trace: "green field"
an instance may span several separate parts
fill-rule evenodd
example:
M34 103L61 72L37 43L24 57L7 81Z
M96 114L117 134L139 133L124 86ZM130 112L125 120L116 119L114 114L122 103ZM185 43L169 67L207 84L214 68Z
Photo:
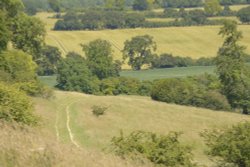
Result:
M240 114L225 112L213 111L205 109L183 106L152 101L149 97L131 96L96 96L70 92L64 92L56 91L53 99L47 100L38 98L34 99L36 106L36 112L43 118L45 128L49 130L60 141L64 143L71 143L76 146L86 149L96 150L100 151L108 146L112 137L119 135L121 129L127 134L135 130L151 131L161 134L166 134L171 131L177 131L184 132L180 140L184 143L190 145L194 148L195 161L201 164L205 164L211 167L211 163L204 154L205 146L202 139L199 135L202 130L218 127L224 127L246 120L250 120L249 116L245 116ZM91 107L96 104L109 107L105 115L98 118L93 115L91 111Z
M121 76L128 77L136 78L142 80L151 80L167 78L177 78L190 76L194 76L201 75L205 73L210 74L214 74L215 67L213 66L195 66L191 67L183 67L169 68L161 69L145 70L137 71L125 70L121 72L120 73ZM43 76L38 79L50 87L54 87L57 83L56 80L56 76Z
M137 78L141 80L152 80L166 78L177 78L181 77L194 76L201 75L205 73L209 74L213 74L215 69L215 67L213 66L195 66L191 67L180 67L164 69L143 70L139 71L133 71L127 70L129 71L123 71L119 74L121 74L121 76Z

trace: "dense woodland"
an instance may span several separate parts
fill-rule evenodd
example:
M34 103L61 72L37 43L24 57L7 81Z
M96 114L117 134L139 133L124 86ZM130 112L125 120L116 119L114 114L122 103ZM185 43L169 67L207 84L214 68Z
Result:
M121 61L115 60L111 43L103 39L94 39L86 44L81 44L83 55L73 52L68 52L64 59L57 47L46 45L45 41L46 31L44 23L37 18L27 15L37 11L55 11L60 20L56 23L55 28L67 22L66 28L61 30L89 29L93 30L104 29L150 27L144 23L146 14L120 12L124 10L149 10L153 8L164 7L166 16L172 11L172 17L182 17L186 22L178 26L193 25L195 21L199 24L206 24L203 19L210 16L226 15L237 15L242 22L249 23L249 7L241 9L238 13L230 12L227 7L223 10L217 6L232 4L247 4L249 0L223 0L219 3L215 0L213 4L205 3L204 10L187 11L170 9L168 7L192 7L203 6L200 0L195 1L191 0L170 0L148 1L144 0L124 1L120 0L92 1L68 1L64 0L52 1L35 1L23 0L24 4L18 0L1 0L0 6L0 124L3 129L10 127L11 134L20 129L25 135L29 133L26 126L33 128L43 126L42 121L34 112L34 106L32 98L43 98L48 100L53 97L53 88L49 88L39 81L38 75L45 76L55 75L57 79L57 89L65 91L73 91L100 96L111 95L109 96L127 95L149 96L153 100L172 104L212 109L210 110L233 112L246 115L250 114L250 82L249 57L246 53L246 48L239 43L243 36L242 32L238 30L237 22L228 20L221 22L222 25L218 33L223 38L223 42L214 58L201 58L196 60L186 57L181 57L167 53L159 55L156 54L157 44L151 35L138 35L124 41L124 47L121 51L123 56ZM111 139L107 151L125 160L134 161L138 159L142 166L147 160L154 166L179 167L195 167L200 166L193 161L193 148L183 143L179 138L182 134L178 132L172 132L166 135L159 134L155 132L135 131L126 135L121 131L120 136L116 136ZM250 167L250 139L250 126L248 121L236 125L219 130L207 130L201 133L207 147L206 153L213 158L217 166ZM177 78L159 79L152 81L142 81L138 79L120 76L123 64L129 65L133 71L137 71L147 68L167 68L193 66L197 65L201 66L214 65L216 69L216 75L210 75L192 76L184 78ZM60 163L50 147L36 151L30 150L33 154L29 153L27 157L22 156L17 147L0 144L0 166L22 166L20 159L28 164L44 166L60 166ZM92 106L92 112L96 117L95 122L105 113L106 107L100 106ZM64 16L60 16L60 12L83 7L82 13L69 11ZM95 7L96 10L90 12L87 7ZM79 153L80 149L74 153Z

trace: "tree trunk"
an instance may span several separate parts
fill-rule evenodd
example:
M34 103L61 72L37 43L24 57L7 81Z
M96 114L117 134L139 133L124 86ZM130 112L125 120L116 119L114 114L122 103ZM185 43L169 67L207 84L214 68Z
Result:
M247 114L245 115L249 114L248 109L247 105L246 107L245 105L243 108L243 114Z

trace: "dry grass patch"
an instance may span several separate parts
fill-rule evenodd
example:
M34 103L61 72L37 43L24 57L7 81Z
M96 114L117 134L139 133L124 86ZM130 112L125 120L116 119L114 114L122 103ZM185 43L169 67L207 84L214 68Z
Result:
M250 120L248 116L233 113L213 111L205 109L175 105L152 101L149 97L127 96L119 96L115 97L111 96L94 96L77 93L63 92L56 92L56 98L48 102L40 99L36 99L37 105L39 109L38 112L45 117L48 115L56 120L56 111L52 108L46 111L45 111L40 108L40 104L51 103L59 105L64 104L66 105L60 109L59 115L58 126L60 126L60 140L69 134L61 129L66 129L65 120L65 108L69 103L73 105L69 106L70 112L70 125L76 141L83 147L98 149L104 148L108 146L112 137L119 135L121 129L126 134L136 130L150 131L161 134L167 134L171 131L180 131L184 133L181 138L181 141L194 147L195 160L199 163L209 165L210 163L204 153L205 146L202 138L198 135L202 130L218 127L226 127L241 121ZM104 116L98 118L93 115L91 108L96 104L109 107ZM50 130L55 133L55 129L51 128ZM75 100L74 104L70 103ZM43 101L46 103L41 103Z

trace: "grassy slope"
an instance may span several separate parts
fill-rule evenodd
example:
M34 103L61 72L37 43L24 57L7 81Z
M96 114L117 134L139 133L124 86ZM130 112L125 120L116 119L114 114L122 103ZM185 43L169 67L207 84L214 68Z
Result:
M120 52L123 48L123 44L125 40L129 39L137 35L141 35L148 34L154 37L158 47L157 52L160 53L171 53L175 55L184 56L188 56L193 58L206 57L210 57L215 56L218 49L221 45L223 40L219 35L218 37L219 26L185 27L153 28L155 29L144 29L140 28L136 29L109 30L95 31L51 31L55 20L46 18L49 14L40 13L39 16L41 18L47 23L47 31L48 29L46 40L48 44L53 45L59 47L64 55L69 51L74 51L83 54L80 44L82 43L85 44L95 39L100 38L108 40L112 43L114 52L114 57L121 60L121 52ZM244 39L242 40L242 44L249 46L250 41L250 26L244 25L239 26L239 30L243 31ZM247 48L247 52L250 53L250 47Z
M201 163L209 165L210 163L202 151L206 148L205 147L199 134L202 130L218 127L224 127L245 120L250 120L249 116L244 116L239 114L223 112L219 112L203 109L156 102L147 97L129 96L119 96L115 97L111 96L94 96L77 93L67 92L61 92L57 91L54 98L49 101L42 99L35 99L37 112L41 115L44 120L44 124L52 133L56 134L55 127L58 127L59 137L60 141L67 143L71 141L66 126L66 109L69 108L70 118L70 127L74 135L75 141L83 147L86 148L100 150L108 145L111 137L119 135L120 130L123 130L125 134L135 130L139 130L152 131L157 133L166 134L171 131L180 131L184 132L181 140L185 143L193 146L194 148L195 160ZM97 118L91 114L91 107L96 104L105 106L109 106L109 108L104 116Z

